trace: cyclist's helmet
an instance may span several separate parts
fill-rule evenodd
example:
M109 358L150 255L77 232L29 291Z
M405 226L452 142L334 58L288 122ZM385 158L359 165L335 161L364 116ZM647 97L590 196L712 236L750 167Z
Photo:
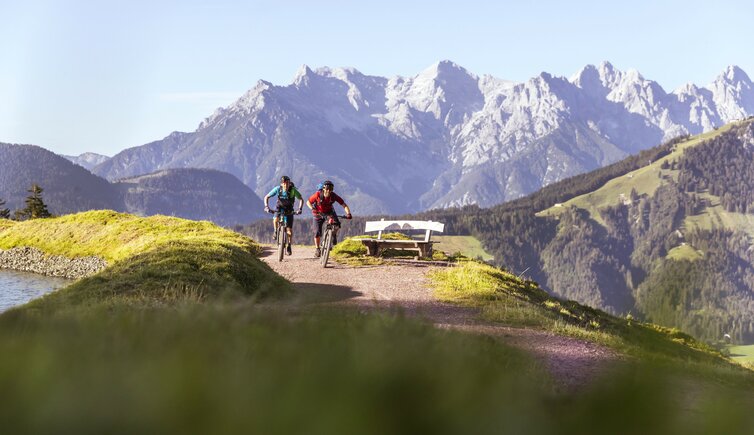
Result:
M283 176L282 176L280 181L281 183L284 182L290 182L290 177L285 175Z
M323 188L325 187L329 187L329 190L334 190L334 185L332 181L328 180L327 180L322 183Z

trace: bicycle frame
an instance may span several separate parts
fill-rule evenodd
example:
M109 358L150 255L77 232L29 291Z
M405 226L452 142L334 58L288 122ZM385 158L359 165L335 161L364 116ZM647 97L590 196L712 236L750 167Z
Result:
M321 246L320 262L322 267L326 269L330 251L332 249L334 232L338 225L336 225L333 215L326 215L326 226L321 241L320 248ZM347 218L347 216L338 215L339 218Z
M278 260L281 261L283 260L285 253L285 248L289 242L288 237L287 227L288 217L293 215L295 213L288 213L288 214L280 212L278 223L276 227L275 234L275 239L277 243L277 252ZM270 213L273 214L277 213L277 211L270 210Z

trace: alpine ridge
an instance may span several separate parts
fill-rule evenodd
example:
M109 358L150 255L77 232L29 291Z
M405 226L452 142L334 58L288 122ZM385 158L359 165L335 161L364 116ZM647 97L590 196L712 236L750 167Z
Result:
M522 196L553 182L606 165L680 135L703 133L726 123L754 114L754 88L748 75L735 65L727 68L705 88L689 83L670 93L635 70L620 71L608 62L586 66L568 79L544 72L520 84L489 76L480 77L450 61L440 61L412 77L382 77L366 75L353 68L313 68L303 65L288 86L277 86L262 80L233 103L208 116L193 133L175 132L163 139L123 151L94 168L94 173L113 180L171 168L209 168L231 173L262 197L283 173L291 176L305 193L324 178L330 178L360 214L393 214L472 204L489 206Z

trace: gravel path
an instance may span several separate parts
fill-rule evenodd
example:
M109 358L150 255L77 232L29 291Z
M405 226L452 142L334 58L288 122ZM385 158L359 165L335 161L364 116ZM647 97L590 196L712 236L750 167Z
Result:
M592 343L531 329L509 327L480 320L477 309L442 303L433 298L426 274L438 266L403 264L357 267L353 267L331 262L326 269L322 269L317 258L312 257L313 247L294 247L294 252L282 262L273 257L272 248L265 248L262 258L271 268L294 284L303 303L333 304L365 309L385 310L398 309L408 315L423 318L441 328L449 328L498 337L507 343L528 351L544 363L558 385L567 389L577 389L604 373L621 356L612 350Z

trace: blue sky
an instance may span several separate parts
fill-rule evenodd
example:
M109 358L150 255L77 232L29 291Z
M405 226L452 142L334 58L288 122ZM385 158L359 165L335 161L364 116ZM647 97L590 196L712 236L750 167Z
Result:
M736 64L754 77L754 59L750 45L754 38L754 3L741 0L608 2L602 1L411 1L238 1L36 1L0 0L0 108L0 142L37 144L58 153L73 154L89 151L112 155L125 148L160 139L173 131L191 131L217 107L228 105L262 78L277 85L289 85L299 66L351 66L366 74L385 76L412 76L439 60L450 59L478 75L486 74L521 82L544 71L568 77L585 65L608 60L621 70L635 68L670 91L689 81L706 86L728 65Z

